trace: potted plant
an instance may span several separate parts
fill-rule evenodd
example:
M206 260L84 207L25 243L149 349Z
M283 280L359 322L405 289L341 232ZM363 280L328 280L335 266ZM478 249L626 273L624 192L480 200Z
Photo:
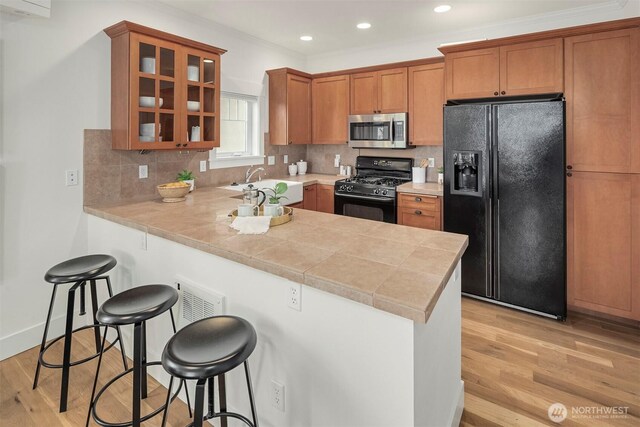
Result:
M444 182L444 168L445 167L441 166L437 168L438 176L438 184L443 184Z
M273 196L268 196L269 202L271 204L280 204L280 199L288 199L287 197L282 195L288 190L288 185L284 182L279 182L272 188L268 188L264 191L269 191L273 193Z
M190 192L194 190L195 188L195 178L192 171L188 171L186 169L178 173L176 180L178 181L182 181L189 184L190 186Z

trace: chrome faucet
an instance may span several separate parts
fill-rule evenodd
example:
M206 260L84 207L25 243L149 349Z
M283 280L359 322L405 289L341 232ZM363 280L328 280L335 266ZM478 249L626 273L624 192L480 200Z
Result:
M254 174L258 172L258 182L259 181L261 181L261 176L259 172L266 170L262 167L260 167L252 171L253 166L254 165L250 166L246 172L245 177L245 183L249 183L251 178Z

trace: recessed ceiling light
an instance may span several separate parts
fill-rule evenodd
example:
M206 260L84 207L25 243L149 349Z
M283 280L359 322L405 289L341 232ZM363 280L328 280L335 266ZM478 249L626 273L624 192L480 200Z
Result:
M360 29L369 29L371 26L371 24L366 22L362 22L362 23L357 24L357 28Z
M434 11L437 13L442 13L447 12L451 10L451 6L449 5L440 5L436 7L435 6Z
M305 35L300 37L300 40L305 41L309 41L313 40L313 37L308 35Z

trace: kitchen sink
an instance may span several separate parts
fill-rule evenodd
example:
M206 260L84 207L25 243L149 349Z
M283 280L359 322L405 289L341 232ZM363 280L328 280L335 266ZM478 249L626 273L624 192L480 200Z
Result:
M222 187L219 187L229 190L241 192L251 184L253 188L262 189L267 189L274 188L277 183L282 182L286 183L288 187L287 191L283 195L287 199L281 199L281 205L288 205L298 203L303 200L303 184L300 182L289 181L285 180L265 179L265 180L244 184L231 185ZM270 191L265 191L267 197L274 194Z

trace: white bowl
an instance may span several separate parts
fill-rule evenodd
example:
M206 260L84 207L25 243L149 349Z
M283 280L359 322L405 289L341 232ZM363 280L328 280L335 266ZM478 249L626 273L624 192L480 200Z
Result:
M155 123L141 123L140 126L140 135L143 136L148 136L154 139L155 135Z
M142 72L146 73L155 74L155 58L153 57L144 57L141 59L142 71Z
M139 106L142 107L147 108L151 108L155 107L155 97L151 96L140 96L139 99ZM163 98L159 98L158 103L159 101L159 107L162 107L163 103Z
M187 101L187 110L189 111L196 112L200 110L200 102L198 101Z
M187 68L187 77L189 81L199 81L199 66L193 65L189 65Z

